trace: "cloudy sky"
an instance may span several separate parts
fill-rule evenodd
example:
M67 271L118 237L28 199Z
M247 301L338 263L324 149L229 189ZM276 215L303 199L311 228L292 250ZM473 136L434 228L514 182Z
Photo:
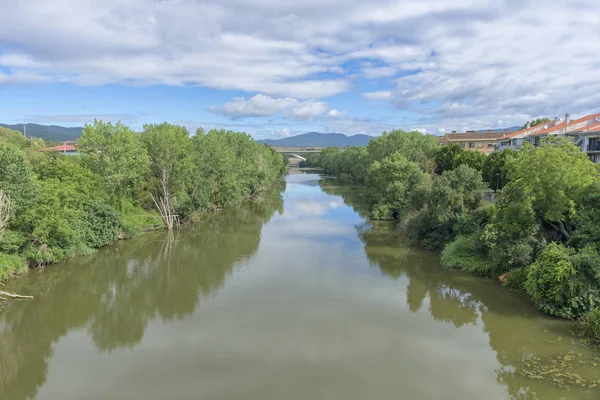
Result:
M137 128L148 122L170 121L194 128L224 127L249 132L259 138L292 135L310 131L379 134L384 130L399 128L430 131L497 128L520 124L536 116L579 116L600 110L600 4L595 0L295 0L0 0L0 123L33 122L77 126L96 118L118 120Z

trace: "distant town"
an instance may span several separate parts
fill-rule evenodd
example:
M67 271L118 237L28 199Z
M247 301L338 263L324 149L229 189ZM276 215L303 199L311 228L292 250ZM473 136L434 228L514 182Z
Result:
M600 113L585 116L575 120L571 120L568 114L562 119L558 118L533 126L528 124L522 129L512 133L508 129L502 132L491 131L485 132L468 131L461 133L454 131L445 134L438 139L442 145L455 143L466 149L481 152L487 155L491 152L507 149L519 150L527 142L537 146L541 138L552 136L573 138L576 145L580 147L582 151L587 153L591 160L596 163L600 162Z

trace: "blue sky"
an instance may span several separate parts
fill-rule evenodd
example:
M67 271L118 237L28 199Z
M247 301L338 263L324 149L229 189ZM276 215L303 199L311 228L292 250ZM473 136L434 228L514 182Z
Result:
M123 122L139 130L146 123L166 121L185 125L192 131L199 127L243 130L258 138L289 136L309 131L378 134L387 129L416 129L432 133L454 130L509 127L539 116L558 117L568 113L575 117L600 110L600 56L597 51L600 35L596 19L600 6L593 0L578 0L576 13L566 1L522 0L469 1L465 0L375 0L368 2L353 0L253 0L202 1L198 0L26 0L18 2L0 1L0 14L4 16L0 29L0 123L33 122L77 127L96 118Z

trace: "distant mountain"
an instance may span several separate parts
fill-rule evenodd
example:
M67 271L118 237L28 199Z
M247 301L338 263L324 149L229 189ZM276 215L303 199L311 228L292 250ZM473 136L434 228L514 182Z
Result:
M343 148L347 146L366 146L373 137L368 135L360 134L349 136L339 133L326 133L311 132L295 136L278 139L273 139L257 140L260 143L278 147L324 147L333 146Z
M59 142L66 141L70 141L80 138L83 128L84 127L64 127L52 125L43 125L28 123L26 126L27 136L30 137L41 138L45 140L49 140ZM24 129L23 124L19 124L9 125L0 123L0 126L18 131L23 133Z
M511 126L513 127L499 129L495 129L492 131L497 132L503 132L506 130L504 129L508 129L512 132L515 132L521 130L521 126ZM476 132L488 132L488 130L479 130Z

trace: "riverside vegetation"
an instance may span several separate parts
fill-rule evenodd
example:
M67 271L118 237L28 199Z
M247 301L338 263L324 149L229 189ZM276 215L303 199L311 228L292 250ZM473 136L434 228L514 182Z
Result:
M518 151L506 150L486 156L480 153L466 150L455 144L440 146L436 137L415 132L392 131L372 140L366 147L326 148L320 154L309 157L304 166L320 167L327 173L352 183L365 185L372 219L396 219L398 229L410 243L429 249L441 251L441 262L444 267L461 269L476 275L501 279L504 285L527 293L538 309L554 316L584 321L593 336L600 337L600 176L596 165L569 140L560 139L548 140L537 147L527 146ZM502 189L494 202L483 201L484 191L490 189Z
M25 139L19 132L1 128L0 135L0 281L30 266L40 266L59 261L74 255L85 255L120 238L130 237L150 228L163 226L171 230L179 223L192 220L201 213L233 205L249 198L260 198L281 179L287 169L284 157L268 147L257 143L247 134L222 130L198 131L191 138L186 128L165 123L144 126L144 132L138 133L120 123L114 124L95 121L83 129L78 148L80 156L68 156L55 152L40 152L44 142Z

